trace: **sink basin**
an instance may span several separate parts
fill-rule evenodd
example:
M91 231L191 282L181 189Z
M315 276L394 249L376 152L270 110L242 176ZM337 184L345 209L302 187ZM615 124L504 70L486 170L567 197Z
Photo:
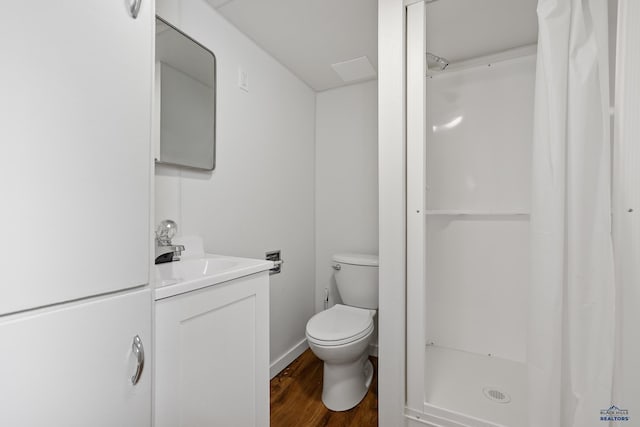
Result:
M155 265L156 280L155 299L157 300L202 288L218 284L241 277L267 270L273 267L273 263L269 261L254 259L222 256L220 255L204 254L200 256L162 264Z
M174 262L166 263L156 266L156 271L157 285L164 286L208 276L223 272L236 266L240 263L235 260L221 258L207 257L205 258L188 259Z

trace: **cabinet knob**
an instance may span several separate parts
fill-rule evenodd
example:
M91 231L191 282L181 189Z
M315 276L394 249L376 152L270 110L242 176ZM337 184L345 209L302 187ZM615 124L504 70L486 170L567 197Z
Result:
M130 12L133 19L137 19L142 1L143 0L133 0L130 5Z
M132 385L136 385L139 381L143 371L144 367L145 358L144 353L144 349L141 338L137 335L133 338L132 349L132 353L136 356L137 360L137 365L135 374L131 378Z

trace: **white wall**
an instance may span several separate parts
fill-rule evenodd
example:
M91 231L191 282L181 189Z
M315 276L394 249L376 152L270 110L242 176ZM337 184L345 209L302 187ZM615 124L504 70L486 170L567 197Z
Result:
M226 21L203 0L157 0L157 14L215 52L217 60L217 134L216 169L211 173L190 171L166 166L156 166L156 223L168 217L177 221L181 235L195 234L203 236L206 251L213 253L262 258L266 250L281 249L285 263L281 274L271 276L270 309L270 354L272 363L305 340L305 324L314 312L313 298L315 277L314 240L314 141L315 93L280 64L268 55ZM239 66L248 72L249 92L243 91L236 85Z
M377 109L377 81L371 81L318 93L316 100L316 291L316 311L322 310L325 287L330 290L329 305L341 302L333 276L331 257L334 253L351 252L378 254L378 248Z

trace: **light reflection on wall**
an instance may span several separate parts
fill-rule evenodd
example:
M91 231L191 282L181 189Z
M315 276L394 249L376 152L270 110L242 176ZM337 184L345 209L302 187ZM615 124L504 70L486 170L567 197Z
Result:
M433 125L432 128L433 132L436 133L441 131L448 130L452 129L459 125L463 120L463 116L459 116L446 123L439 125Z

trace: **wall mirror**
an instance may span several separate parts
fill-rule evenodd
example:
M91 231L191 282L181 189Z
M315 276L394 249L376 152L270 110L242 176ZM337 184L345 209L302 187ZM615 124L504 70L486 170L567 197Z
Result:
M161 18L156 17L156 117L159 121L159 132L160 148L156 159L157 163L176 165L211 171L215 166L216 88L216 58L212 52Z

